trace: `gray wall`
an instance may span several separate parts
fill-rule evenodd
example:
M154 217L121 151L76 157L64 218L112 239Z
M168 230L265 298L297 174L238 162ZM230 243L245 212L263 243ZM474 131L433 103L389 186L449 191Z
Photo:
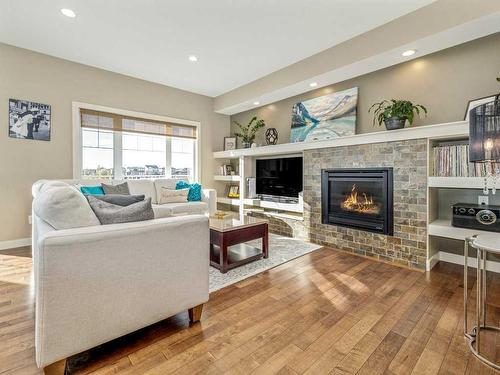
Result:
M357 125L357 133L365 133L382 130L378 127L372 127L372 115L367 112L372 103L382 100L394 98L407 99L428 107L429 115L425 118L414 121L415 126L457 121L462 120L469 100L500 92L500 86L494 79L500 75L500 32L493 35L464 44L340 83L316 90L252 110L231 116L231 120L235 120L244 123L255 115L266 120L267 126L277 128L279 132L279 143L288 143L290 134L291 110L294 103L356 86L359 90ZM257 144L265 144L264 131L261 131L257 140ZM231 129L234 133L234 124Z
M30 237L30 226L27 219L31 209L31 186L37 179L53 179L72 178L72 101L77 101L124 109L197 121L201 121L201 169L202 183L206 186L213 185L212 176L217 164L212 157L212 151L221 147L223 137L229 135L229 116L214 114L212 98L94 68L3 44L0 44L0 125L3 129L0 132L0 169L1 173L0 194L0 241ZM8 98L29 100L52 105L52 133L50 142L14 139L8 137Z

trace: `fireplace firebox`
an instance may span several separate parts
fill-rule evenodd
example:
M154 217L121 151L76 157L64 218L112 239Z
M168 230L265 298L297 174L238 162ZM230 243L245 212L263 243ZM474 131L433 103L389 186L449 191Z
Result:
M322 170L322 223L347 227L389 235L393 235L393 168L364 168L362 169L334 169Z

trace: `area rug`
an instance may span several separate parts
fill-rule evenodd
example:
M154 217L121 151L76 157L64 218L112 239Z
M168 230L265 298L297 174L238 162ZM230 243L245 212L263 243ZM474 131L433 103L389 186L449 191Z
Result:
M291 260L321 248L321 246L295 239L271 234L269 236L269 258L256 261L230 270L225 275L215 268L210 266L209 275L209 291L213 292L247 278L277 266ZM261 249L261 240L249 241L248 244L257 248Z

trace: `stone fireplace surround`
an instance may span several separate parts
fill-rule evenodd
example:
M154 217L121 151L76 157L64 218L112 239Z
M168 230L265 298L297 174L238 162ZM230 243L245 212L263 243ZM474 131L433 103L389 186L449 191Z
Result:
M401 265L412 268L424 270L426 266L427 228L427 139L409 140L308 150L304 150L304 220L298 220L268 216L257 213L251 215L266 217L269 221L269 228L272 233L298 238L318 244ZM394 210L394 235L390 236L349 228L326 224L322 224L321 197L321 173L322 169L347 168L379 168L392 166L394 182L393 198Z
M412 268L425 269L426 262L427 220L427 140L423 139L410 140L320 149L304 151L304 234L311 242L382 260L397 263ZM321 170L336 168L375 168L377 167L392 167L394 172L394 235L390 236L321 223Z

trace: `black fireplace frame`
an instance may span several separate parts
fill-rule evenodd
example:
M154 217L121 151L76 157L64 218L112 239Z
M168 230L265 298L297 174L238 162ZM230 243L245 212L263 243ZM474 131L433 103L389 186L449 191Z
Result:
M394 233L393 216L394 212L393 203L393 167L384 167L382 168L363 168L345 169L341 168L331 169L323 169L321 172L321 193L322 215L322 223L325 224L340 226L392 236ZM384 203L385 208L381 227L372 225L364 225L363 220L359 220L337 217L331 217L329 210L329 177L333 174L339 177L350 177L354 176L363 178L377 178L382 179L384 186ZM371 220L365 220L366 224Z

